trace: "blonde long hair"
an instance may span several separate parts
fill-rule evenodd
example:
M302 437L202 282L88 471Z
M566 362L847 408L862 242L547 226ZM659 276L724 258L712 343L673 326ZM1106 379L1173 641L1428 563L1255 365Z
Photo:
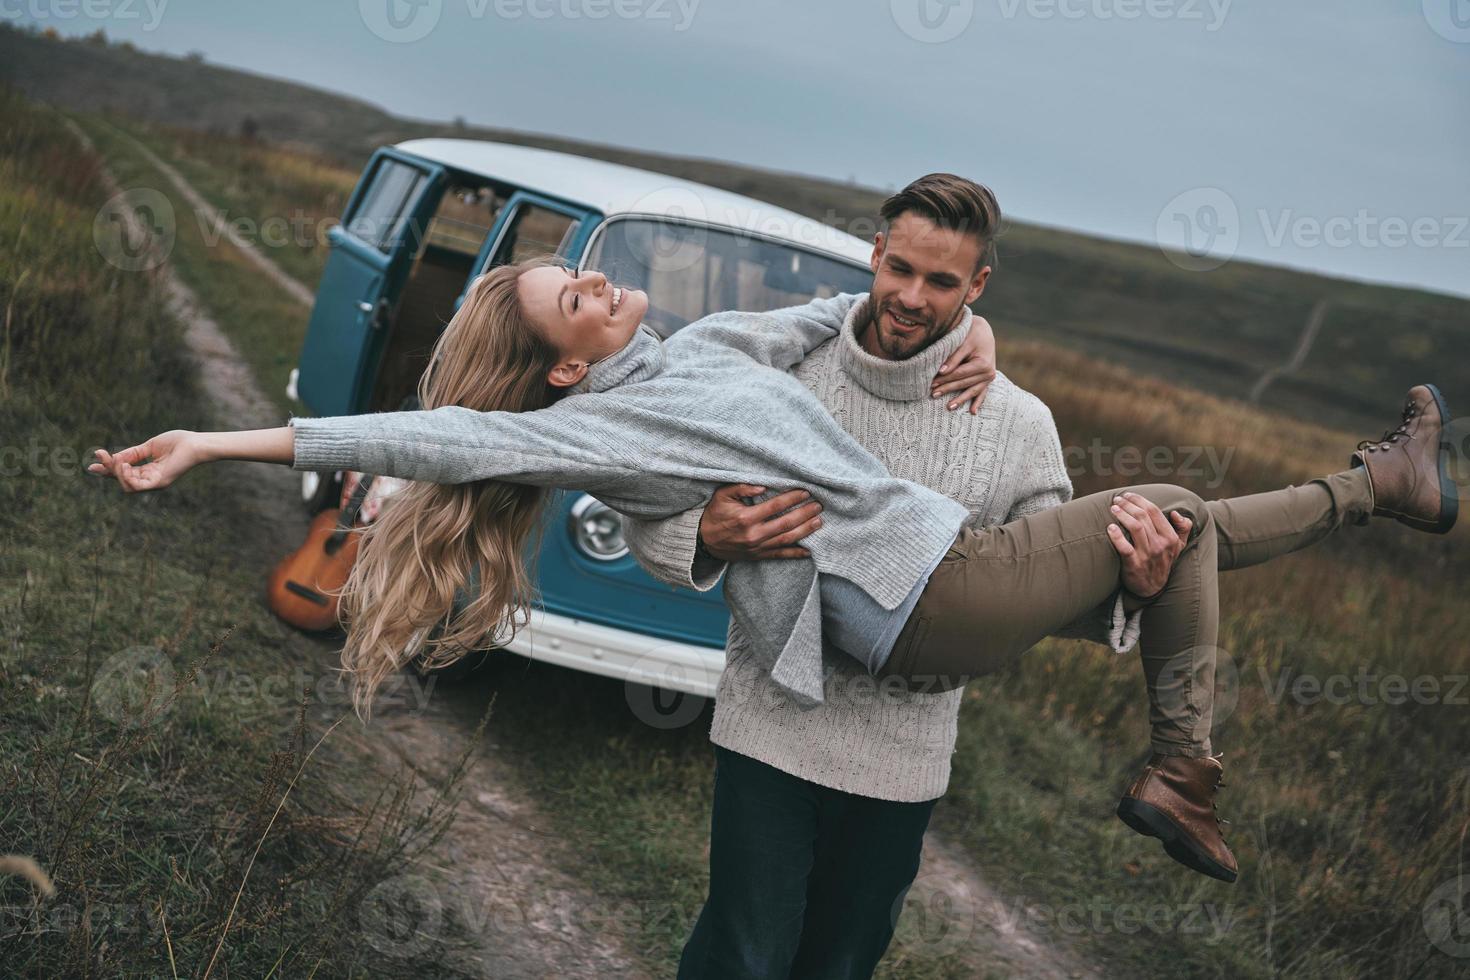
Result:
M341 661L350 678L353 705L360 717L369 717L375 692L385 680L416 656L424 667L446 667L472 651L505 644L526 622L536 589L525 559L532 535L538 535L549 490L494 480L463 484L412 482L392 496L377 520L363 531L359 554L340 595L339 617L348 632ZM417 391L423 409L454 405L480 411L530 411L548 406L567 392L549 383L546 376L559 360L559 353L525 313L516 286L524 270L555 261L538 259L493 269L473 281L464 300L439 337ZM462 591L473 598L458 614L453 614L456 594Z

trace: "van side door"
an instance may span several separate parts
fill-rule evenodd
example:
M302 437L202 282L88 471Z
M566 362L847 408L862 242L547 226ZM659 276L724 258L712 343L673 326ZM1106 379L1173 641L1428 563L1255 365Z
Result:
M297 389L304 404L317 416L353 414L364 410L373 368L385 340L387 318L445 184L446 168L391 148L376 150L344 211L343 222L329 231L331 252L322 277L300 358Z

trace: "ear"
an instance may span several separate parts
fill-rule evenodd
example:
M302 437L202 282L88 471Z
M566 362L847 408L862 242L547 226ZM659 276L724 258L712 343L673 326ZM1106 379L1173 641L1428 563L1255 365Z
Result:
M976 274L970 283L966 294L965 303L967 305L974 302L983 292L993 267L986 264Z
M879 231L874 234L874 246L870 261L870 267L872 272L876 275L880 264L885 244L885 237L883 232Z
M581 381L586 375L588 368L587 363L579 361L565 361L556 365L548 372L547 379L552 386L563 388L571 387Z

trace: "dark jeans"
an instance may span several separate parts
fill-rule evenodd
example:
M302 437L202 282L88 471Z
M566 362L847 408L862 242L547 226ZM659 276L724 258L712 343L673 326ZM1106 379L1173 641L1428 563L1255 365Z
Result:
M918 871L923 839L935 802L893 802L865 797L818 785L746 756L715 745L716 771L711 830L709 895L681 957L678 980L810 978L869 978L889 944L904 897Z

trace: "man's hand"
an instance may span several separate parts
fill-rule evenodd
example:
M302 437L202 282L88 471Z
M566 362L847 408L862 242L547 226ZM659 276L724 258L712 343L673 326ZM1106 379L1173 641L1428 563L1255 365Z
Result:
M1174 563L1187 542L1192 521L1177 512L1171 512L1168 519L1154 503L1133 492L1125 492L1115 497L1111 510L1117 523L1109 525L1107 534L1122 560L1122 584L1137 599L1151 599L1167 585Z
M996 377L996 361L995 340L992 329L986 319L977 315L972 318L971 328L964 342L942 365L931 383L931 397L940 397L950 392L960 392L946 407L951 411L969 401L971 414L977 414L982 404L989 385Z
M764 492L766 488L752 485L727 485L717 490L705 508L700 521L699 537L706 551L719 560L730 561L807 557L810 552L794 543L821 527L821 505L804 489L791 490L756 505L745 504L740 498L752 497Z

